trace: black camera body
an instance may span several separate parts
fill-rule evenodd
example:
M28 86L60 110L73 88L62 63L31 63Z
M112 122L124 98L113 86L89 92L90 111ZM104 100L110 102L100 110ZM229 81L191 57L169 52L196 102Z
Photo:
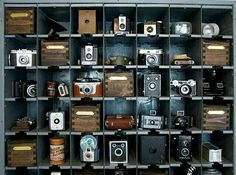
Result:
M37 81L31 80L24 81L20 80L18 81L12 81L12 97L17 97L26 98L28 97L33 98L37 96L37 93L36 82Z
M187 97L196 96L196 81L192 79L188 79L190 80L174 80L170 82L171 89L173 93L172 92L171 96L177 96L179 95L183 97Z
M191 161L192 159L192 136L188 135L179 135L173 138L173 140L174 144L173 144L176 149L175 154L175 159L178 161L182 161L186 160Z
M160 97L161 95L161 74L151 73L149 74L144 74L144 96L153 97Z
M193 123L193 117L191 116L186 116L184 111L177 111L177 113L175 117L174 118L174 126L176 129L180 129L182 130L187 129L191 127L192 127Z
M218 79L216 70L206 70L208 71L204 72L203 85L203 95L208 96L217 96L224 95L225 91L224 83L223 81L219 81Z

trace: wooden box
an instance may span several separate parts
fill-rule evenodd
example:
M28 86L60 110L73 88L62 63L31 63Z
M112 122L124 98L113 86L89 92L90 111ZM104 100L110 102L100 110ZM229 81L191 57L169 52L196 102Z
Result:
M120 96L134 96L134 75L133 70L129 70L129 71L109 72L105 72L105 96L109 96L113 97Z
M228 65L230 64L229 59L230 61L230 42L228 41L222 41L208 40L204 40L203 43L203 64L208 65L222 65L220 66Z
M78 33L83 34L96 34L96 10L79 10L78 15Z
M7 142L7 162L8 166L15 167L31 166L35 166L37 161L36 143L36 139L9 139Z
M204 105L204 112L203 125L203 129L210 130L225 130L230 128L230 105L224 105L226 106L220 105Z
M69 63L69 43L67 39L65 40L42 40L41 43L41 65L44 66L59 66L68 65Z
M100 104L96 104L98 105L85 105L73 106L72 109L72 131L87 132L91 132L100 131Z
M8 34L34 34L35 32L35 15L34 8L6 8L5 27L5 33Z

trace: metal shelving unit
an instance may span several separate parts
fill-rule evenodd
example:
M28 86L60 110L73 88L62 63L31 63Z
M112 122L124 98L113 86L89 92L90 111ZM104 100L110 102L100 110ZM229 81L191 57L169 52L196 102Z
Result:
M102 131L92 133L99 137L100 157L99 162L93 163L89 166L95 171L107 175L112 174L118 165L110 164L108 154L108 141L120 134L129 141L129 163L123 165L131 175L139 175L141 171L146 171L151 168L163 170L167 175L174 175L179 169L182 163L174 160L172 140L174 136L182 134L182 130L175 130L171 125L172 117L179 108L183 108L187 114L194 116L194 126L186 131L194 137L193 160L188 163L197 168L197 174L201 175L205 168L214 166L202 158L202 142L211 141L223 149L223 161L215 166L220 168L224 175L236 175L236 153L235 138L236 127L235 102L234 98L236 93L235 83L236 49L234 45L236 29L235 23L236 17L236 4L231 2L197 1L179 0L175 2L164 2L160 0L150 0L143 2L139 0L128 1L124 0L113 1L109 0L100 1L96 0L81 1L73 0L53 0L49 2L45 0L3 0L0 4L0 55L0 83L0 100L0 110L2 114L0 118L0 148L3 156L0 160L0 175L16 175L19 169L18 167L8 167L6 163L6 149L5 140L18 134L9 130L16 118L25 115L34 116L37 120L37 128L26 133L27 136L37 138L37 167L27 167L28 172L36 175L48 175L53 167L49 163L49 138L52 133L48 129L45 113L57 106L61 107L68 112L66 130L58 132L59 135L65 137L67 154L65 163L58 167L65 175L71 175L84 169L86 164L79 161L79 140L83 133L71 131L71 105L85 103L82 98L73 97L72 88L73 81L78 77L83 77L86 71L100 76L104 80L104 71L116 69L116 66L105 65L106 59L113 54L130 56L133 60L133 64L125 67L135 71L135 97L97 97L91 98L91 103L98 103L102 105ZM231 58L230 65L218 68L222 71L222 78L227 87L225 96L219 97L223 102L232 106L231 125L229 130L218 132L203 130L203 104L218 100L213 97L203 96L202 87L204 70L215 69L215 66L203 65L202 56L202 42L205 39L231 40ZM104 124L107 114L131 114L137 118L151 107L153 100L160 115L166 116L168 123L164 129L155 131L155 135L165 135L167 139L166 163L154 166L141 164L139 160L140 136L151 134L150 130L141 129L137 126L132 130L120 132L106 130ZM42 19L43 12L61 22L69 29L59 37L68 39L70 44L69 48L70 62L69 66L59 66L57 69L40 65L40 40L48 38L47 31L47 26ZM4 7L34 7L37 15L37 29L35 34L22 36L4 34ZM88 37L77 33L77 13L78 9L97 9L98 33ZM8 55L11 49L25 48L38 50L36 66L28 68L18 68L7 64ZM13 79L33 79L38 81L37 98L20 99L12 97L9 88ZM197 96L190 98L172 96L169 80L177 78L194 78L197 82ZM143 74L150 71L162 74L162 96L158 98L143 97ZM154 68L138 64L138 49L143 48L157 48L164 49L164 64ZM87 42L97 43L99 50L99 64L88 68L77 64L77 60L80 54L80 48ZM48 79L67 82L70 88L70 96L52 99L44 96L44 89ZM117 36L111 33L112 19L122 12L131 18L134 24L131 34L124 36ZM163 34L151 37L137 32L137 24L145 20L158 19L163 21L166 27ZM194 29L191 36L184 37L170 33L171 22L183 20L191 21ZM222 27L232 29L222 33L218 38L201 35L201 26L202 22L217 22ZM175 66L171 65L173 53L177 53L183 51L187 53L195 59L196 65L188 67Z

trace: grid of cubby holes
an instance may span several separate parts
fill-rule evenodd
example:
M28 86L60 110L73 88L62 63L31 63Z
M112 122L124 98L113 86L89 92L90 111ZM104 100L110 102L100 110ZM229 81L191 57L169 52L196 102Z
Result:
M51 133L48 129L48 122L45 116L46 112L58 107L68 112L66 117L67 125L66 130L57 133L66 138L66 162L60 167L65 174L70 174L83 168L85 164L79 161L78 155L79 146L78 142L82 133L71 132L71 106L76 104L93 103L98 103L102 105L102 130L93 134L99 136L100 158L99 162L90 164L95 170L109 175L115 167L109 164L107 143L109 139L116 137L116 132L106 130L103 124L107 114L130 114L137 117L152 108L156 109L159 115L164 115L169 121L165 129L157 131L155 135L167 135L167 150L166 163L158 166L154 169L161 169L171 175L178 170L181 163L174 160L172 153L173 146L170 142L173 136L181 134L183 131L173 129L170 121L178 109L184 109L187 115L193 115L194 119L193 127L188 130L195 140L193 151L193 159L190 163L197 167L198 175L206 168L213 165L202 158L202 142L209 141L223 148L223 163L218 165L225 175L232 175L233 165L233 111L231 115L231 129L226 131L217 133L210 131L206 131L202 129L203 104L215 102L215 98L203 96L202 87L203 71L214 68L214 66L202 65L202 39L217 40L230 40L232 46L232 7L227 6L223 8L198 6L191 5L187 7L179 5L144 6L137 4L117 6L105 4L93 4L88 7L84 5L64 5L56 7L49 5L38 4L40 5L32 5L37 13L37 33L33 35L20 36L10 35L5 35L5 129L6 139L17 133L9 131L16 119L23 116L35 117L37 121L37 129L26 133L30 137L36 137L38 145L37 155L38 165L27 171L37 174L49 174L49 145L48 141ZM126 69L133 69L136 74L135 88L136 92L134 97L125 98L109 97L94 98L89 102L85 102L80 98L73 98L72 84L75 79L88 74L103 77L105 70L113 69L117 67L105 65L105 60L112 55L122 55L134 58L133 65L126 66ZM47 38L48 26L43 20L41 12L45 13L50 17L67 27L67 31L60 34L60 38L68 38L70 45L70 66L61 66L57 69L53 69L40 65L40 40ZM136 174L149 167L139 163L139 136L149 134L149 130L141 130L137 127L130 131L125 131L121 137L128 139L130 148L129 161L125 166L131 174ZM9 52L13 49L25 49L37 49L37 66L25 69L16 68L7 65ZM97 9L97 34L85 37L77 33L78 9ZM187 79L192 78L197 81L197 96L191 98L171 97L169 81L177 77ZM28 98L21 100L11 97L10 87L13 80L25 80L34 79L38 83L37 98ZM158 98L151 98L143 97L142 91L143 83L143 74L148 72L156 72L162 74L162 96ZM163 65L153 68L138 64L137 51L142 48L161 48L164 52L164 60ZM80 48L87 43L97 44L99 48L99 65L85 69L77 64L77 60L80 55ZM70 96L53 99L44 96L44 89L49 79L67 83L70 88ZM225 104L233 104L233 58L231 53L230 66L219 67L226 87L226 96L218 98ZM122 13L130 18L135 25L131 28L131 32L125 36L116 36L110 32L113 19ZM137 33L137 24L145 21L162 20L165 26L164 32L154 37L149 37L143 34ZM186 21L193 23L193 33L189 38L171 34L170 29L171 22ZM171 65L173 53L186 53L196 60L196 65L186 68ZM201 23L216 22L222 29L218 38L210 38L201 34ZM6 167L7 174L15 174L18 170L10 167ZM220 141L215 139L220 137Z

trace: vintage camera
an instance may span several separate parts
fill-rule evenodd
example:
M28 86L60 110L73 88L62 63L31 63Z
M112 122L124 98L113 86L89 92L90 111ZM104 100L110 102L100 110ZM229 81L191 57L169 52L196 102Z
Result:
M190 160L191 162L192 158L192 136L186 135L181 135L177 136L173 138L174 144L176 148L175 154L175 158L177 161L184 160Z
M127 34L129 33L130 23L129 25L130 21L127 17L122 14L121 14L117 17L119 18L114 18L114 34L120 35Z
M36 50L18 49L20 50L11 50L9 57L9 66L24 67L28 67L35 66L36 64Z
M171 28L172 34L183 35L191 35L192 31L192 24L189 22L174 22L171 26Z
M110 163L128 163L128 142L124 140L121 140L117 141L110 141L109 144L109 149Z
M174 80L170 82L171 89L175 92L171 95L173 96L178 95L185 97L192 96L196 96L196 81L191 79L187 80Z
M224 95L225 90L224 86L224 82L223 81L219 81L218 79L216 70L207 70L206 72L206 69L204 73L203 84L203 94L207 96L217 96Z
M102 81L100 79L94 78L83 78L81 79L77 78L73 85L74 95L76 97L97 97L102 96Z
M68 88L66 84L64 83L60 83L58 86L58 91L60 96L63 97L70 95L69 94Z
M209 168L205 170L203 170L203 174L201 175L222 175L222 172L214 168Z
M45 91L45 95L49 97L57 97L59 93L58 90L59 82L52 80L48 81L47 82L47 83Z
M144 22L144 34L151 35L151 36L155 36L157 33L157 23L155 22Z
M36 97L37 93L36 82L37 81L31 80L24 81L20 80L18 81L13 81L12 84L12 96L15 97L20 97L25 98L29 97L32 98Z
M202 26L202 31L203 35L215 36L219 35L220 30L218 25L215 23L203 23Z
M82 137L80 141L80 160L83 162L95 162L99 160L99 153L98 142L98 138L91 135L86 135Z
M15 121L15 125L11 128L11 131L16 132L24 132L29 131L35 128L37 123L36 120L36 119L25 116L26 117L20 118L19 118Z
M141 128L146 129L163 129L164 127L164 116L157 116L156 114L156 110L150 110L150 114L148 115L141 115L140 126Z
M162 64L163 56L163 50L161 49L143 49L139 50L139 58L143 65L144 64L145 64L149 66L157 66Z
M150 74L144 74L144 96L148 96L157 97L161 96L161 75L159 74L152 73Z
M52 171L50 175L61 175L61 172L59 172L53 171L53 173Z
M192 127L192 121L193 123L192 118L192 116L185 116L185 111L177 111L176 117L175 117L174 121L174 125L176 129L186 129Z
M220 162L218 163L222 162L222 149L221 149L218 147L212 144L212 143L207 142L203 144L203 155L204 159L205 159L209 162Z
M61 111L54 111L52 112L47 112L46 115L48 117L49 121L49 130L54 131L66 130L65 129L65 112Z
M81 65L97 65L98 63L98 48L94 45L88 44L87 46L86 44L84 48L81 48Z
M176 54L173 56L173 60L172 64L177 65L184 65L182 66L187 65L194 65L195 63L195 61L190 57L186 54Z

